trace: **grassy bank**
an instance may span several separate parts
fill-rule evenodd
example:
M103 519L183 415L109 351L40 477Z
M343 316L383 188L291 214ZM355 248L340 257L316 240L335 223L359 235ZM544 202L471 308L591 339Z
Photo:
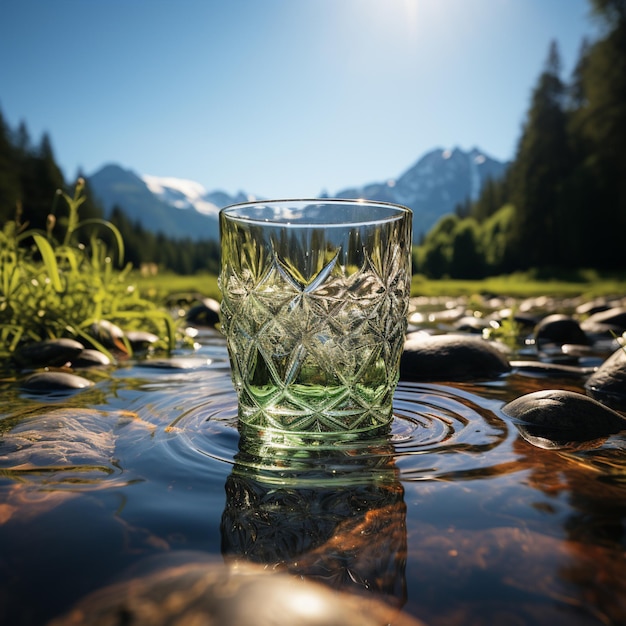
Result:
M413 276L411 295L438 296L456 296L478 294L492 294L525 297L545 295L563 297L580 295L589 298L600 296L626 296L626 276L618 277L599 276L594 271L568 279L541 279L529 274L520 274L487 278L480 280L432 280L419 276ZM161 300L174 294L196 293L204 297L221 298L216 276L208 274L199 274L191 276L180 276L173 274L166 273L148 277L133 276L133 280L144 296L152 299Z

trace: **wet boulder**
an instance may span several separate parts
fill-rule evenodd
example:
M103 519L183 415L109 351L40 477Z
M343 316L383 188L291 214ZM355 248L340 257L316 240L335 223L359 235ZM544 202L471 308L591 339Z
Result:
M513 419L521 435L535 446L546 449L556 449L574 447L580 444L604 439L613 434L626 430L626 418L595 400L582 394L563 390L543 390L524 395L505 405L502 410L504 414Z
M71 361L71 367L74 369L79 369L95 367L104 367L112 364L111 359L106 355L98 350L90 349L84 349L75 357Z
M144 352L148 350L159 341L159 337L153 333L146 331L132 330L126 332L126 337L130 344L134 352Z
M577 320L569 316L561 314L553 314L546 317L539 321L534 330L534 336L536 345L540 348L548 344L553 344L559 346L566 344L589 345L589 340Z
M582 329L587 332L598 335L610 336L619 335L626 331L626 308L622 307L613 307L606 310L597 312L591 315L585 320L581 324Z
M107 349L115 351L124 354L128 354L128 349L126 343L126 338L123 330L115 324L107 320L101 320L91 325L90 331L94 339Z
M220 304L215 299L209 298L204 298L201 303L198 304L189 309L185 320L192 326L209 327L215 327L220 322Z
M45 371L32 374L24 378L21 382L20 386L23 390L41 393L52 392L68 392L82 389L93 386L93 382L85 378L72 373L60 371Z
M68 338L61 338L47 340L25 345L16 350L14 357L15 362L22 368L27 368L60 367L71 361L75 357L83 351L84 347L79 341Z
M621 411L626 410L626 346L615 351L598 369L587 381L585 385L588 394L599 401Z
M489 379L510 371L511 367L505 355L492 344L483 339L473 336L460 334L430 335L420 332L407 335L400 364L400 379L407 381L451 381Z

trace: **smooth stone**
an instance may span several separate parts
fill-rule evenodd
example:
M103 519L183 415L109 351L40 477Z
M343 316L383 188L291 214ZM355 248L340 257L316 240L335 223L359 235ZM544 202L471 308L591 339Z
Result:
M581 443L602 439L626 429L626 418L595 400L582 394L563 390L543 390L524 395L505 405L502 410L504 414L514 419L521 435L535 446L546 449L558 449L575 446Z
M130 625L135 626L199 625L214 626L378 626L391 623L397 626L420 626L422 622L366 594L348 594L318 583L280 572L271 572L262 566L249 563L238 563L232 566L208 562L194 562L192 553L184 560L171 558L172 565L163 565L150 571L110 585L88 595L65 614L49 622L49 626L76 626L86 624L94 626Z
M576 314L582 316L588 316L604 311L608 310L610 307L605 299L597 299L595 300L589 301L581 304L576 307Z
M552 363L541 361L523 360L515 361L510 362L511 367L516 371L520 373L525 373L559 377L572 377L579 378L591 375L596 371L596 367L583 367L557 363Z
M85 348L79 341L68 338L55 339L47 340L27 345L18 349L14 355L15 361L22 367L59 367L69 362Z
M543 344L552 344L561 345L566 344L589 345L589 340L578 321L569 316L561 314L553 314L546 317L539 321L535 328L534 335L536 345L540 347Z
M482 334L483 330L490 328L489 321L483 318L472 316L464 316L457 321L453 325L455 329L460 332L466 332L478 334Z
M20 387L25 390L42 392L51 391L66 391L82 389L93 386L93 382L87 379L72 373L64 372L48 371L46 372L39 372L31 375L22 380Z
M619 410L626 410L626 346L615 351L597 370L587 381L585 385L586 390L593 398Z
M419 332L408 335L400 363L400 379L408 381L443 381L470 380L490 378L510 371L511 367L503 353L487 341L473 336L456 334L434 335Z
M201 303L194 306L187 311L186 321L191 325L215 327L220 321L220 304L214 298L204 298Z
M148 349L159 340L158 336L147 331L133 331L126 331L126 337L131 345L133 351L144 351Z
M125 411L106 411L87 408L62 407L49 409L35 414L28 412L22 415L11 416L0 440L0 469L9 472L23 483L42 483L50 490L53 483L74 483L74 488L80 488L79 476L88 484L103 480L119 472L114 455L118 431L123 429L127 440L145 438L152 430L152 426L137 418L136 414Z
M156 369L188 370L206 366L209 362L209 359L204 358L184 357L170 357L172 358L160 359L150 359L141 361L137 363L137 366Z
M98 350L90 349L83 349L76 357L71 360L71 368L85 368L103 366L107 366L111 364L111 359L106 355Z
M128 351L126 344L124 343L125 333L120 327L107 320L102 320L91 325L90 329L93 336L103 346L108 349L116 350L127 355Z
M586 332L602 335L621 335L626 329L626 308L622 307L613 307L604 311L600 311L591 315L585 320L581 324L582 329Z

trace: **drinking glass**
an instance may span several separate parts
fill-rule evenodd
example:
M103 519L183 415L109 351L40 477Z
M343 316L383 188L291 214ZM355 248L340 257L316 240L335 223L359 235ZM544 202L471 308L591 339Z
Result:
M294 433L359 433L388 426L392 418L392 398L397 382L407 323L411 273L412 213L408 208L387 203L342 199L254 201L225 207L220 213L221 267L219 282L222 294L221 325L227 340L233 383L238 396L239 420L252 427Z

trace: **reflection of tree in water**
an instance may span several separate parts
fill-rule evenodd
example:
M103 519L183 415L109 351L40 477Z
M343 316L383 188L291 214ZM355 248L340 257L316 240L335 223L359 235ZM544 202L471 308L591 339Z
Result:
M356 448L339 447L335 450L293 449L287 454L283 448L279 461L270 469L253 468L256 450L252 454L243 438L234 469L226 483L226 505L221 522L222 552L227 561L245 560L264 564L325 583L335 589L373 595L398 608L406 602L406 508L403 498L404 491L398 479L392 456L393 449L386 441ZM263 451L265 462L269 451L266 447Z

